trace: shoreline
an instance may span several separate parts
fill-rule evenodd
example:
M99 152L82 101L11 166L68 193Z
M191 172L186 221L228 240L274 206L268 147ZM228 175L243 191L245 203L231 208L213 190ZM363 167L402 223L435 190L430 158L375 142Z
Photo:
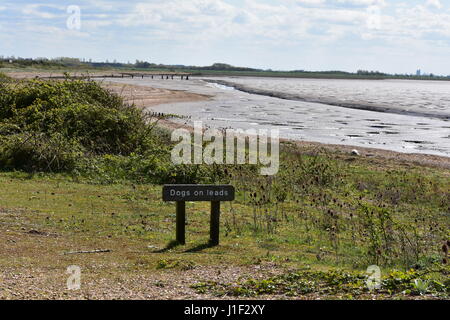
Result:
M348 145L342 145L309 141L302 141L290 139L279 139L285 143L291 143L296 145L301 148L324 149L331 152L337 152L349 156L354 149L358 150L360 157L368 158L372 160L393 161L407 164L409 163L429 167L446 168L450 169L450 157L429 154L415 153L405 153L383 149ZM153 107L170 103L180 103L204 101L211 100L213 96L189 92L185 90L163 89L146 85L124 84L105 80L101 82L104 87L120 95L126 103L134 103L136 107L153 109ZM160 120L158 125L170 130L179 128L192 129L189 125L170 120ZM37 74L32 72L25 74L20 74L25 78L34 78Z
M376 148L333 144L309 141L302 141L290 139L280 139L281 142L295 144L300 148L323 149L332 152L337 152L345 156L355 157L351 155L352 150L358 150L360 157L372 160L376 162L393 161L407 165L408 163L427 167L447 168L450 169L450 157L436 155L416 153L405 153ZM130 101L136 98L131 94L136 93L140 95L139 101L136 105L137 107L150 109L161 104L172 103L192 102L212 99L211 96L204 95L177 90L159 89L143 85L122 84L116 83L106 83L106 87L115 91L121 95L125 101ZM158 125L171 131L180 128L192 130L192 126L172 120L160 120ZM125 87L130 90L118 90Z
M425 154L404 153L382 149L345 145L329 144L310 141L302 141L287 139L280 139L280 142L286 144L292 144L301 149L305 150L307 153L316 151L322 149L339 155L348 159L362 158L373 161L375 163L386 165L386 161L406 165L404 166L415 165L432 168L439 168L450 169L450 158L442 156ZM194 130L192 126L169 120L160 120L159 123L160 126L171 131L182 128L191 132ZM359 157L352 154L352 150L356 150L360 153Z

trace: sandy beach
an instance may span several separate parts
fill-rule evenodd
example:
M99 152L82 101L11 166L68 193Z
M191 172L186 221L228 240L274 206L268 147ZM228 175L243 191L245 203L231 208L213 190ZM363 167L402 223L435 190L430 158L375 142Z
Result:
M157 88L146 86L122 84L107 81L103 82L103 86L123 97L124 101L129 104L133 104L140 108L146 108L168 103L191 102L206 100L210 99L210 96L183 91Z

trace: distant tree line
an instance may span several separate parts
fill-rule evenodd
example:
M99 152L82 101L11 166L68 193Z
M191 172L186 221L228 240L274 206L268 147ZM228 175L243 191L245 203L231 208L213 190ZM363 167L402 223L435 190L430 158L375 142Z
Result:
M358 75L371 76L388 76L388 74L377 71L358 70L357 73Z
M198 66L176 65L157 64L142 60L137 60L133 63L129 62L125 63L114 61L93 62L91 58L90 60L66 57L50 58L24 58L12 56L6 57L0 55L0 68L13 67L22 67L61 68L124 69L155 70L184 71L195 72L199 74L210 71L211 73L224 72L225 75L228 72L238 72L244 75L248 73L249 75L280 76L332 77L343 78L378 78L376 79L391 78L426 79L434 78L447 79L450 77L435 76L434 74L418 76L414 74L389 74L378 71L359 70L355 73L336 70L322 71L290 70L292 71L278 71L233 66L225 63L215 63L209 66Z

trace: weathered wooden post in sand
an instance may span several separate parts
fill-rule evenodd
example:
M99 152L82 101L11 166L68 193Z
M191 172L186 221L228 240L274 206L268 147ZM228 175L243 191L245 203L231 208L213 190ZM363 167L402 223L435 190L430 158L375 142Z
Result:
M163 188L163 201L176 201L176 239L178 243L183 245L186 243L185 238L185 230L186 216L185 201L211 201L210 231L210 238L209 243L214 246L219 245L220 223L220 201L233 201L235 197L235 190L233 186L229 185L195 185L180 184L176 185L165 185Z

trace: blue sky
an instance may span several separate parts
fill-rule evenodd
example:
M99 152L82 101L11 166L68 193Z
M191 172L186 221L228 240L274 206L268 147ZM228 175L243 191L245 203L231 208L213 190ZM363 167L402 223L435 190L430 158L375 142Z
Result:
M414 73L417 68L437 74L450 74L450 0L149 0L145 1L121 0L84 0L58 1L0 0L0 55L28 57L54 57L65 56L99 60L133 62L137 59L159 63L197 65L209 65L215 62L223 62L235 65L282 70L290 69L355 71L361 69L403 73ZM70 5L77 5L81 11L81 25L79 29L69 29L66 24L70 14L67 10Z

